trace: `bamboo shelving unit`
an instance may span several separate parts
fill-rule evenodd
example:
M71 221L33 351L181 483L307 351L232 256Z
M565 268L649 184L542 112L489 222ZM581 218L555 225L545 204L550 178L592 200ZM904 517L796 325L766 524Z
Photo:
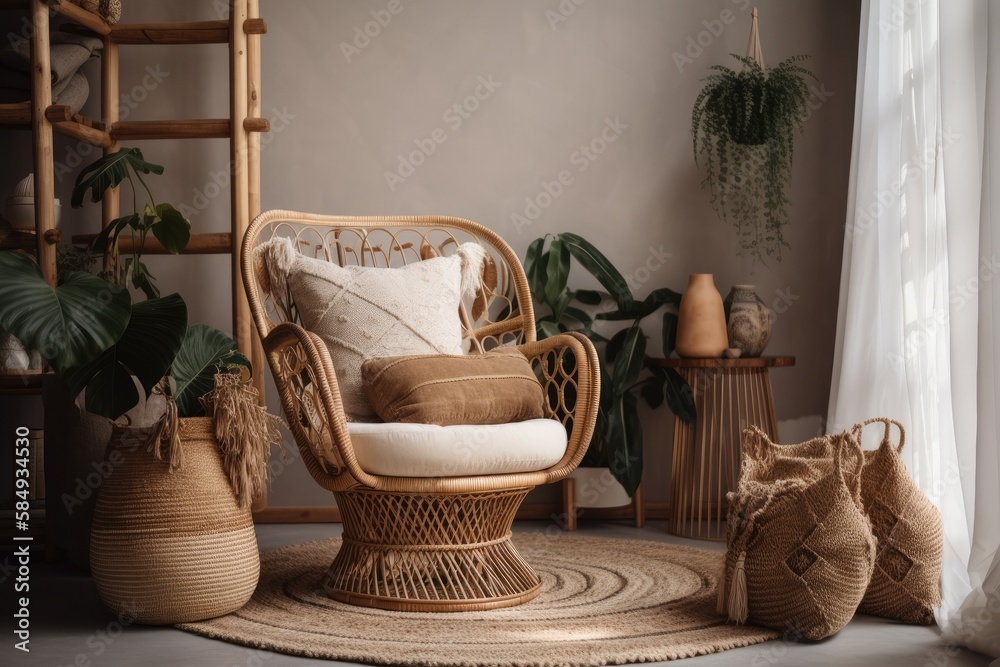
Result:
M233 332L240 349L260 372L254 374L255 384L263 400L266 363L260 343L252 333L250 307L243 290L239 256L243 234L260 210L260 133L270 131L268 119L260 117L261 99L260 36L268 30L259 13L259 0L230 0L230 19L180 23L107 24L102 18L64 0L0 0L0 9L29 10L32 29L32 100L17 104L0 104L0 127L32 130L35 210L35 243L20 233L9 248L34 247L44 278L54 286L57 278L56 249L63 236L55 226L55 190L53 136L56 132L103 149L105 156L119 149L120 142L142 140L229 139L232 169L231 228L227 233L193 233L184 254L232 254ZM229 118L137 121L121 121L119 103L119 45L151 45L229 44L230 112ZM70 108L52 104L49 26L51 12L90 30L102 38L101 71L101 121L70 112ZM0 378L0 395L41 393L41 373L36 378L14 377ZM117 188L102 201L102 228L120 216L120 195ZM163 255L166 251L158 243L147 243L144 253ZM128 239L124 239L110 252L131 251ZM73 236L73 243L89 243L95 234ZM266 497L257 500L255 507L266 506Z
M268 28L259 15L259 0L230 0L230 19L179 23L108 24L100 17L64 0L0 0L0 9L28 9L32 28L32 100L17 104L0 104L0 126L32 130L35 193L35 249L44 278L54 286L57 280L56 247L62 236L55 226L53 133L59 133L103 149L105 155L117 151L123 141L229 138L233 168L231 230L227 233L193 233L185 254L232 254L233 331L239 347L259 370L266 366L260 343L253 337L249 305L242 287L239 258L241 239L251 220L260 212L260 133L269 131L269 120L260 117L261 101L260 37ZM135 121L121 121L119 105L119 45L151 45L230 44L230 118ZM49 25L53 13L88 29L102 38L101 73L101 121L72 113L68 107L52 104ZM120 216L120 196L117 189L103 200L102 227ZM165 253L159 244L147 243L145 253ZM88 243L95 234L74 236L73 243ZM263 371L255 375L258 389L263 397ZM127 240L121 239L120 250L130 251ZM18 239L19 247L25 247L24 239Z

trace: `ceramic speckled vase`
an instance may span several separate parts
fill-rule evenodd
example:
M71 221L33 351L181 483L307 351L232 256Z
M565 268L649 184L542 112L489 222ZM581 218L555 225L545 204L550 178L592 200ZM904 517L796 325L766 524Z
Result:
M772 332L773 316L771 311L755 292L753 285L734 285L724 303L727 325L729 347L740 349L742 357L759 357L767 346Z
M691 274L688 286L681 299L678 316L678 327L675 348L679 356L689 358L698 358L721 357L728 346L725 315L722 298L715 286L712 274Z

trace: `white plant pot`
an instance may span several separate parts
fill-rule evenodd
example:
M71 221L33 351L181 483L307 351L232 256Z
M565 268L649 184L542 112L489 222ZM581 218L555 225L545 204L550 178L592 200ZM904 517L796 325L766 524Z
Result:
M618 507L631 504L631 498L622 485L618 482L607 468L579 467L568 476L575 481L575 503L577 507L586 508L595 508Z
M34 198L27 196L11 196L6 199L6 218L13 230L21 232L32 232L36 231L35 222L35 213ZM58 198L54 202L54 216L53 225L58 226L61 215L61 208Z

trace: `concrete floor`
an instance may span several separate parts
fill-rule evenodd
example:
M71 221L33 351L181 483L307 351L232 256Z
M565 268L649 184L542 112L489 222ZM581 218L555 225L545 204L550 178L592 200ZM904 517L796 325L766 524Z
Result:
M264 667L342 664L259 651L182 632L174 629L133 626L120 630L116 620L103 608L90 577L68 572L64 568L33 561L31 615L33 626L29 655L13 649L11 636L6 629L0 650L0 665L98 666L169 665ZM812 665L876 665L880 667L988 667L992 661L982 655L941 646L936 628L905 626L861 615L835 637L819 643L793 643L778 641L686 660L683 664L697 667L733 665L802 667ZM722 549L721 545L679 539L665 534L663 522L652 522L642 531L620 523L584 521L579 528L580 535L654 540ZM257 529L261 550L338 535L340 525L285 525L259 525ZM517 531L543 530L544 523L526 523L516 526ZM1000 667L999 660L992 663L992 667Z

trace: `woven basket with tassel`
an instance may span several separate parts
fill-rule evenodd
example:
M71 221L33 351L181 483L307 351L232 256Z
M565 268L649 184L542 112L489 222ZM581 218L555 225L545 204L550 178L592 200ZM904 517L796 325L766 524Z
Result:
M279 435L271 417L257 403L256 392L232 374L219 374L209 400L209 417L177 419L176 410L170 410L159 427L144 429L114 427L104 466L108 475L99 492L91 534L91 567L101 598L113 612L143 624L172 624L207 619L232 612L243 606L255 590L259 574L259 558L250 507L254 495L264 488L270 445Z
M874 567L876 542L862 505L860 493L860 472L865 460L858 437L852 432L818 438L798 445L786 446L773 444L759 428L749 427L743 434L741 475L735 492L729 494L726 567L719 585L719 611L736 623L750 622L815 641L833 635L851 620L864 596Z

